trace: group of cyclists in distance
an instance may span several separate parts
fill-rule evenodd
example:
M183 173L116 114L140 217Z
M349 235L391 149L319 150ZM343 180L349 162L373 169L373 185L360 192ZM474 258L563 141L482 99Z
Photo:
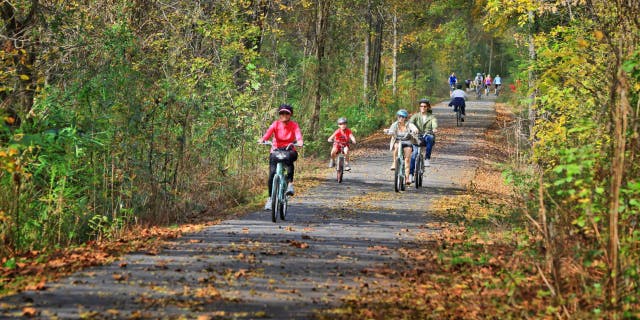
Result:
M389 128L383 130L384 134L391 135L390 148L393 152L391 170L396 170L395 156L401 147L404 156L405 184L409 185L414 182L414 172L415 160L423 146L425 150L425 159L424 166L429 167L433 148L435 144L438 122L432 111L432 107L428 99L418 100L419 110L409 118L409 112L403 108L396 112L396 119ZM286 192L288 196L294 194L294 164L298 157L296 146L302 147L303 140L299 125L291 119L294 110L289 104L281 104L278 109L278 119L271 124L263 136L257 142L262 143L272 138L272 145L269 160L269 176L268 183L269 197L265 205L264 210L271 210L272 205L271 201L272 185L278 162L282 162L287 172L286 179L288 183ZM342 149L345 155L345 170L350 170L349 161L349 147L350 143L356 144L356 140L352 132L348 127L348 120L341 116L337 121L338 127L328 139L333 145L331 150L329 167L334 167L337 153ZM463 122L465 114L467 96L453 71L449 77L450 97L449 106L454 107L454 112L460 107ZM483 87L488 96L492 83L495 88L495 94L497 95L502 84L499 74L493 80L489 74L485 77L482 73L478 73L473 81L465 80L466 90L473 84L476 88ZM278 159L272 155L276 149L287 152L288 156L284 159Z
M464 81L466 90L473 89L478 92L484 90L485 95L488 96L492 89L493 88L494 95L498 96L500 92L502 85L502 80L499 74L493 78L488 74L478 72L473 80L467 79ZM454 71L450 74L448 82L450 89L450 93L457 89L460 84Z

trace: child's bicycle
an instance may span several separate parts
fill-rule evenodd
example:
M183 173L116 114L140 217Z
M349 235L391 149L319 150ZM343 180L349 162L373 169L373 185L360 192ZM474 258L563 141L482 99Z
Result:
M272 216L272 220L275 224L278 214L281 220L285 220L288 207L288 200L290 196L286 194L287 184L286 175L286 171L282 162L287 158L288 154L287 152L292 146L301 147L300 145L294 144L289 144L285 150L274 150L273 153L278 160L275 175L272 184L271 202L272 204L271 210ZM266 141L262 144L271 146L273 142Z
M344 152L345 145L338 145L338 152L335 163L336 170L336 174L337 182L340 183L343 181L343 177L345 169L346 158L346 154ZM333 144L333 141L329 142Z

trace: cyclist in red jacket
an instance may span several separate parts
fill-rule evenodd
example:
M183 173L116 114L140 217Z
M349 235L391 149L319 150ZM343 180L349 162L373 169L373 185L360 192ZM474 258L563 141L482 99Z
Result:
M349 163L349 142L356 144L356 140L351 131L347 126L347 118L342 117L337 120L338 128L328 139L329 142L333 142L333 146L331 152L331 158L330 162L329 167L334 167L336 157L339 151L339 148L342 147L345 155L346 160L344 170L351 170Z
M298 157L296 149L291 145L295 143L301 147L303 144L303 138L299 126L295 121L291 121L291 117L294 109L288 104L282 104L279 108L279 119L273 122L261 139L257 140L259 144L273 137L271 153L269 160L270 170L268 183L269 197L265 205L265 210L271 210L271 201L272 185L276 170L278 161L273 154L273 150L286 150L289 154L284 164L287 170L287 182L288 180L287 194L294 195L294 187L293 182L295 169L294 164Z

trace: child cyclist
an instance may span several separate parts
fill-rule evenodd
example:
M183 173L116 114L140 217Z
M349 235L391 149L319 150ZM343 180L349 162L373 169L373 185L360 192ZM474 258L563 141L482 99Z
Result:
M346 160L344 170L351 170L349 163L349 144L350 140L353 144L356 144L356 140L351 131L347 126L347 118L342 117L337 120L338 128L328 139L328 142L333 142L333 146L331 152L331 158L330 162L329 167L334 167L336 158L340 148L342 147L345 155Z
M298 153L294 147L289 148L291 144L296 143L301 147L303 144L303 138L299 127L296 122L291 120L293 109L289 104L281 104L278 110L279 114L278 120L274 121L263 136L257 142L261 143L273 137L272 143L273 143L269 159L269 164L270 170L268 182L269 197L265 205L265 210L271 210L272 206L271 200L272 186L277 166L278 160L272 152L277 149L286 150L289 154L288 158L283 162L287 169L287 177L288 185L286 193L290 195L294 194L293 178L295 169L294 164L298 157Z

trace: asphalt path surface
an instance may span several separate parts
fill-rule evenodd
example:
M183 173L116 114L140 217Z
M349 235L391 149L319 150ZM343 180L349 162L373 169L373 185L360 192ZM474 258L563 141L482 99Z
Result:
M494 99L467 101L467 117L462 127L456 128L455 115L444 102L433 107L440 126L430 166L426 170L423 188L417 189L411 184L404 192L396 193L393 187L393 172L389 170L391 159L387 138L357 146L351 172L346 173L342 185L335 182L335 172L327 168L326 182L291 199L287 221L271 222L270 212L259 211L209 227L198 233L186 235L166 245L160 253L152 255L146 253L130 254L109 265L87 269L47 285L47 290L23 292L0 300L0 319L22 318L25 306L36 313L35 318L88 319L199 319L310 319L315 310L338 306L341 298L358 286L375 281L375 268L394 268L399 247L415 245L415 238L422 233L439 231L426 226L435 219L428 213L432 201L442 196L458 194L465 191L479 163L472 148L495 120Z

